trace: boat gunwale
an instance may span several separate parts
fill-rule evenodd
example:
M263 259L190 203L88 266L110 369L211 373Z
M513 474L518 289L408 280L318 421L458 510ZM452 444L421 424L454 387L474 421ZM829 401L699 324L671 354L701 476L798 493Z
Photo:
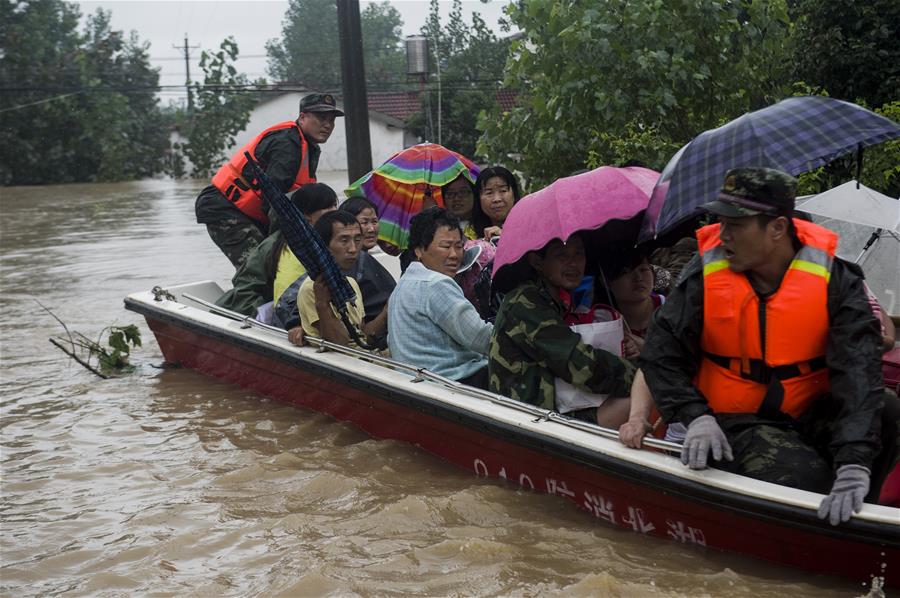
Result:
M152 317L279 361L326 379L330 379L360 390L376 389L375 398L419 410L433 417L457 423L468 428L565 461L576 463L659 493L670 494L688 502L762 520L774 524L846 540L874 542L887 547L900 547L900 520L896 525L870 513L868 518L855 517L840 526L831 526L817 518L815 510L779 501L777 496L766 498L721 487L661 470L645 463L638 463L549 434L536 431L420 393L323 361L322 356L311 359L302 348L280 346L269 339L257 338L226 327L202 321L181 312L185 309L196 310L234 324L242 320L206 311L175 301L179 309L158 305L144 292L125 297L125 308L141 315ZM586 430L558 417L548 421L582 431ZM590 430L600 441L612 441ZM712 469L722 475L736 475ZM347 358L359 360L363 358L342 355ZM867 505L884 509L897 510L875 505ZM513 409L506 405L497 405L506 409Z

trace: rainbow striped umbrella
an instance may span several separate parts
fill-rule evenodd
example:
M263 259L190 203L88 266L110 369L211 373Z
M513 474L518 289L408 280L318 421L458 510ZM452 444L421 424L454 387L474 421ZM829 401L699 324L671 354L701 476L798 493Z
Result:
M480 169L467 158L440 145L431 143L422 143L398 152L382 164L350 185L344 192L347 197L362 196L373 202L379 210L379 243L388 253L397 254L408 246L409 224L412 217L420 212L426 196L430 194L439 207L444 205L440 188L462 175L474 184Z

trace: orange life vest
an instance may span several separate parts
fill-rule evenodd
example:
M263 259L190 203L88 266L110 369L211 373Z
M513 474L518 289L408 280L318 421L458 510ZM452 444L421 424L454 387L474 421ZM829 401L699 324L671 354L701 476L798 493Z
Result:
M247 163L244 153L249 152L256 160L255 148L264 136L271 132L289 128L295 128L299 136L301 145L301 163L292 185L286 192L292 191L303 185L316 182L316 179L310 176L309 167L308 145L302 132L295 121L287 121L271 126L263 131L233 155L231 159L220 168L212 178L212 184L243 213L252 218L265 224L269 224L269 219L263 208L263 203L255 180L249 181L243 176L243 170Z
M770 416L781 412L796 418L803 414L816 398L828 392L829 380L824 361L828 332L827 288L838 239L837 234L817 225L795 219L794 223L802 248L796 253L777 291L762 303L744 274L731 271L719 238L719 224L707 226L697 231L699 250L703 261L704 299L703 327L700 344L703 354L698 372L694 381L714 411L720 413L757 413Z

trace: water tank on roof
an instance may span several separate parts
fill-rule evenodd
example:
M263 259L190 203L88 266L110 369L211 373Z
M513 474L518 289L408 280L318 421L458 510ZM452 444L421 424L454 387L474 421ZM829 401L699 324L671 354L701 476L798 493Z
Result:
M405 41L407 62L407 75L423 75L428 74L428 42L425 36L418 35L412 35L407 37Z

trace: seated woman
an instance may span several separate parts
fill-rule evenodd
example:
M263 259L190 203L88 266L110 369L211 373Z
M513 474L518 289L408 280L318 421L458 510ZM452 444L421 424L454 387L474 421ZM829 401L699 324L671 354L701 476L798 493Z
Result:
M492 326L482 320L453 278L460 265L463 252L463 239L458 218L445 209L433 207L421 212L411 220L409 246L417 261L412 262L401 277L388 304L388 345L393 358L482 389L487 389L487 358Z
M302 330L302 335L292 329L289 339L296 344L303 344L303 336L314 336L343 346L356 346L354 339L331 302L331 291L321 275L315 282L308 276L300 286L297 302ZM355 265L362 241L362 231L356 219L347 212L339 210L324 214L313 227L325 243L341 270L346 271ZM370 322L364 323L364 296L355 280L348 276L347 280L357 296L348 313L350 324L369 341L385 330L387 318L386 309Z
M477 179L475 185L476 194L479 200L474 203L472 214L472 225L477 238L483 238L489 240L500 235L503 223L513 206L520 198L520 190L515 177L509 170L501 166L493 166L482 170Z
M287 245L282 237L271 253L267 267L270 276L273 280L273 301L277 303L283 292L295 281L305 273L305 269ZM337 196L334 190L324 183L313 183L302 186L294 194L291 198L312 226L323 214L337 209Z
M608 427L617 427L627 420L629 408L628 394L635 368L626 360L606 351L594 348L582 341L580 336L567 325L564 318L570 308L568 294L581 283L585 268L585 252L582 238L576 233L565 243L556 239L540 250L527 253L526 258L534 273L531 279L523 282L505 296L498 312L491 342L489 366L490 376L490 390L521 401L558 411L555 382L558 377L584 392L606 395L595 399L597 405L569 412L572 417Z
M435 190L441 188L425 185L424 188L421 208L420 212L428 209L437 206L437 202L434 196ZM416 260L415 255L411 247L408 246L401 250L398 255L401 269L401 276L406 270L410 263ZM381 244L382 249L388 252L389 247L384 244ZM389 254L394 255L394 253Z
M380 262L368 253L377 246L379 227L379 217L376 207L368 199L361 197L353 197L344 201L340 206L340 210L348 212L355 217L362 230L362 242L356 263L349 272L359 285L365 299L365 309L367 322L378 316L387 302L396 285L394 278Z
M446 209L459 219L464 238L472 240L478 238L472 223L473 208L475 204L474 186L461 173L456 179L441 187L441 194Z
M615 248L605 252L600 261L601 279L606 281L608 293L604 293L601 287L600 293L594 295L597 301L607 301L622 314L626 325L625 330L624 353L625 357L632 360L637 358L643 346L645 336L650 324L653 312L665 302L665 297L654 293L654 272L645 253L638 250Z
M606 279L608 295L604 296L602 286L596 300L606 300L622 314L626 325L624 345L624 356L635 361L643 347L644 338L650 326L653 314L665 301L665 297L653 292L655 282L653 269L646 253L631 248L612 248L605 252L600 261L601 279ZM651 394L642 374L638 369L630 394L631 400L628 420L619 427L619 439L627 446L640 449L643 437L654 429L654 420L658 419ZM673 423L666 429L666 439L675 442L683 441L685 430L681 423Z

